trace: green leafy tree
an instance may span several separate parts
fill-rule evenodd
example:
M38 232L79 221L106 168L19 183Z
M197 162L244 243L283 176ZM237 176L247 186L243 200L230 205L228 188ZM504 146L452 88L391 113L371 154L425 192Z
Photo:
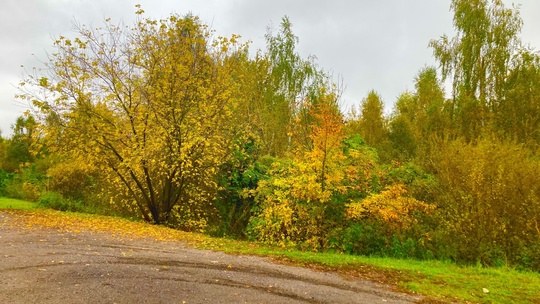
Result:
M416 115L414 122L417 130L417 134L420 138L427 139L431 137L437 137L442 138L446 137L451 128L443 88L437 76L437 70L433 67L426 67L420 71L415 80L415 109Z
M5 167L5 160L6 148L7 140L2 137L1 130L0 131L0 170L5 170L4 165Z
M5 191L5 187L7 183L11 180L11 174L5 171L5 166L6 162L5 155L7 140L3 138L0 130L0 196L4 196L6 194Z
M509 73L505 89L506 93L505 97L499 105L498 111L495 117L495 126L498 133L502 133L505 137L527 145L534 150L537 150L540 144L540 57L537 53L533 53L529 51L523 51L516 57L513 68Z
M389 123L390 134L389 135L395 155L399 161L409 161L415 158L418 154L424 159L428 156L433 140L443 140L450 136L452 129L449 114L447 109L448 103L445 101L443 89L437 77L436 69L432 67L428 67L421 70L416 78L415 87L416 91L411 93L403 93L397 100L393 116Z
M404 115L399 115L392 118L389 124L389 137L392 147L392 159L399 161L407 161L411 160L415 157L417 148L417 139L414 133L413 127L410 120L408 120ZM402 95L398 101L398 103L403 97Z
M35 158L34 154L32 151L32 145L34 142L34 138L37 124L33 116L27 115L29 116L22 116L18 117L15 123L12 127L13 134L10 139L6 140L4 143L3 159L2 168L9 172L14 172L19 169L21 165L32 163Z
M452 108L450 113L452 120L456 121L458 127L457 134L466 136L470 140L478 137L484 128L490 125L493 113L496 113L505 94L505 85L512 58L520 48L518 36L521 29L522 21L517 10L506 8L501 0L453 0L450 7L454 12L454 26L457 32L456 36L450 39L445 35L438 40L431 40L430 45L433 49L435 57L439 62L442 69L443 80L450 78L453 86Z
M284 17L281 22L279 31L275 34L269 29L265 37L267 45L266 52L258 55L258 62L266 68L266 75L262 81L264 85L260 87L262 94L262 101L259 105L260 113L260 135L263 145L263 153L275 156L283 156L285 152L291 152L294 143L309 146L310 110L310 105L317 102L320 87L327 84L327 77L317 66L312 56L304 60L296 50L298 39L292 31L292 25L288 17ZM293 139L293 133L297 134L297 138Z
M270 164L275 160L271 157L267 156L260 157L256 140L246 141L242 146L237 145L232 155L227 162L222 165L219 172L219 184L220 188L216 200L217 207L220 212L222 220L220 230L215 233L244 237L246 228L250 219L252 209L255 203L253 197L244 194L255 189L260 180L267 178L267 174Z

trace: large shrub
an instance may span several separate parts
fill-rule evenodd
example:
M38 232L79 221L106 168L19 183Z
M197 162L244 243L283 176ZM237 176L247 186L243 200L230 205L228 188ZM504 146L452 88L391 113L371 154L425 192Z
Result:
M248 235L260 241L287 246L296 246L311 250L320 250L341 248L342 239L340 233L347 224L345 210L348 202L365 198L378 184L378 179L374 177L374 170L377 157L373 150L366 146L359 137L352 137L347 139L333 138L333 145L327 144L318 146L319 141L315 140L315 148L310 151L299 153L292 159L282 159L275 162L269 171L269 178L260 181L257 188L249 193L255 197L254 214L248 227Z
M534 253L540 243L540 221L538 217L540 210L540 161L532 157L530 152L520 145L492 140L482 140L475 144L458 140L448 144L436 157L435 168L442 187L441 192L437 198L440 224L440 242L446 245L447 255L460 262L475 263L479 262L486 265L508 264L522 265L539 269L538 252Z

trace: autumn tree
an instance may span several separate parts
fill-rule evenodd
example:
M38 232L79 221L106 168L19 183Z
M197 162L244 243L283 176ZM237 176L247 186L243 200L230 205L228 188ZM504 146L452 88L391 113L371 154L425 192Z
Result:
M299 148L291 159L282 159L275 162L270 170L270 178L260 181L256 190L249 193L256 198L255 214L250 222L250 234L259 240L284 246L297 245L312 250L316 250L329 247L330 233L343 225L345 202L351 196L364 194L366 190L366 176L373 165L373 155L365 152L362 148L355 145L346 146L343 128L343 119L341 113L335 109L335 94L323 91L320 95L325 97L322 102L311 108L311 114L314 119L310 127L311 131L312 149L306 150Z
M236 106L230 121L236 135L233 140L234 148L228 160L220 168L219 176L220 190L216 203L222 218L221 233L230 233L241 236L254 202L252 198L241 195L241 193L256 188L258 179L264 174L267 161L273 157L283 157L301 146L305 148L311 147L310 131L311 115L310 107L321 100L320 87L334 89L328 82L328 78L316 65L313 57L302 58L296 49L299 40L292 31L292 24L288 18L284 17L277 32L269 27L266 36L266 48L251 56L246 51L235 53L236 68L230 72L236 84L242 87L237 96L242 102Z
M416 114L414 119L418 134L422 138L426 139L430 137L437 137L442 138L448 135L450 126L444 90L442 84L438 78L436 69L433 67L427 67L420 70L415 80L415 108Z
M373 221L378 222L385 231L383 232L388 238L395 237L400 237L403 242L403 234L418 223L419 213L430 213L435 209L435 205L426 203L418 200L411 196L403 184L396 183L388 187L379 193L374 193L362 200L350 203L347 207L347 216L355 221Z
M83 156L85 162L91 162L110 179L110 192L115 194L116 201L139 212L144 219L158 223L177 221L179 226L189 228L204 226L215 190L215 173L227 154L232 136L229 121L238 98L238 85L230 76L236 65L235 54L242 53L245 46L238 43L236 37L211 39L212 33L197 17L172 15L166 19L156 20L142 18L143 11L139 6L138 19L133 27L112 24L108 19L103 28L92 29L85 26L76 26L77 36L72 40L62 36L55 41L56 52L50 56L45 75L29 75L25 81L26 93L22 96L30 100L44 116L43 135L54 149Z
M361 133L360 120L361 117L359 112L356 106L352 105L345 114L344 117L344 131L347 136L359 135Z

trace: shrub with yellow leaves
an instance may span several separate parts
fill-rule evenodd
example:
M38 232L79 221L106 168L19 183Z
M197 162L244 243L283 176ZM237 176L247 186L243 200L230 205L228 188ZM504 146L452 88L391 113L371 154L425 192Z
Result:
M328 247L330 232L344 224L345 202L344 197L359 195L365 188L365 182L372 164L372 159L363 153L359 147L345 147L341 116L329 102L315 105L311 111L314 121L311 127L312 148L306 151L298 150L292 158L276 161L269 173L270 178L259 182L258 188L250 192L257 202L254 216L251 221L248 233L254 238L264 242L288 246L298 245L303 249L318 250Z
M390 233L394 233L400 230L409 228L417 222L415 215L417 212L428 213L435 209L435 205L423 202L407 195L408 192L403 184L394 184L389 186L381 193L373 194L358 202L353 202L347 205L347 215L350 219L357 220L362 220L371 217L375 218L386 224Z

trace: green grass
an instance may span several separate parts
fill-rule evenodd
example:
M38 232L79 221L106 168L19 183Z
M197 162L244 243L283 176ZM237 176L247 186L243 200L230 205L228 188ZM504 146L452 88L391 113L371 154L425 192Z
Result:
M64 231L81 231L88 230L132 237L149 237L167 241L183 241L194 248L209 249L234 254L247 254L270 257L283 263L306 267L326 271L336 271L345 275L364 278L393 286L400 291L425 295L424 303L456 302L461 303L525 303L540 304L540 273L521 271L508 268L487 268L476 266L460 267L451 262L437 261L424 261L356 256L336 253L314 253L276 247L251 242L220 238L213 238L202 234L182 232L161 226L147 224L142 222L135 222L122 218L67 212L62 212L45 209L7 211L20 216L16 222L25 227L45 227L62 229ZM0 198L0 209L7 204L11 206L35 206L35 204ZM490 293L483 293L484 287Z
M425 303L438 302L481 303L540 303L540 273L521 271L508 268L488 268L476 266L458 266L452 262L407 260L399 259L356 256L334 253L324 253L302 252L294 250L284 250L243 242L216 239L207 243L201 243L196 247L218 250L232 253L253 254L272 257L293 264L323 270L337 271L342 273L365 278L382 283L393 285L400 291L419 294L426 296ZM484 294L484 288L490 292Z
M28 210L32 209L37 208L37 204L36 203L10 198L0 197L0 209L11 209Z

